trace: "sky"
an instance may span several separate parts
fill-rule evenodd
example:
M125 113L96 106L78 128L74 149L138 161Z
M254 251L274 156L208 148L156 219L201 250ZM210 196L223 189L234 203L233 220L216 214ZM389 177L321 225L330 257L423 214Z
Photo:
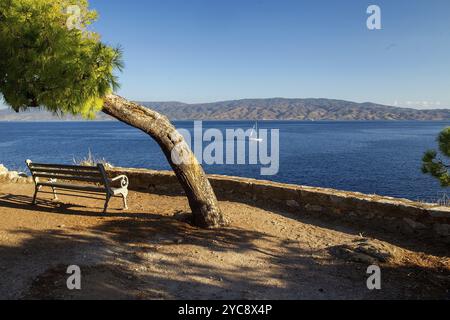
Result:
M125 70L120 75L121 89L118 93L131 100L146 101L179 101L193 103L249 98L285 97L290 98L330 98L364 102L368 101L392 105L427 109L450 107L450 0L371 0L304 0L188 0L90 0L91 7L98 11L99 19L91 28L101 34L103 41L111 45L120 45L124 51ZM381 30L368 30L366 23L368 6L375 4L381 8Z

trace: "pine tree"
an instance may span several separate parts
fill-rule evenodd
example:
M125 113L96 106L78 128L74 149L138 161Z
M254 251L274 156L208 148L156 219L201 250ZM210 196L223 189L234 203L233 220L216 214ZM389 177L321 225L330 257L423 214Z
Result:
M214 192L202 168L181 136L166 117L150 109L128 101L112 93L118 88L118 80L115 73L123 68L121 50L102 43L98 34L89 30L89 26L97 19L97 13L89 9L87 0L78 0L75 7L72 0L0 0L0 92L6 103L17 112L31 108L42 108L59 115L70 114L81 115L92 120L97 112L102 111L149 134L159 144L185 191L192 211L195 224L202 227L217 227L225 225L227 221L220 209ZM172 162L172 153L175 149L183 159L191 159L180 164Z
M450 186L450 176L449 172L450 164L445 162L440 156L450 157L450 126L442 131L439 135L437 140L439 145L439 152L435 150L430 150L426 152L423 158L423 165L422 169L423 173L428 174L438 179L443 187L447 187Z

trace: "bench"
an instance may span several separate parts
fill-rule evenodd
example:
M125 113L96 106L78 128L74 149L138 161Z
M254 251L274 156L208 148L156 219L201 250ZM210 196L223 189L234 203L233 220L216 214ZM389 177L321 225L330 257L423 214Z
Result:
M58 200L57 190L66 190L83 192L84 193L105 194L106 198L103 213L107 212L109 200L113 197L122 197L124 209L128 209L127 202L129 180L126 175L121 175L110 180L103 165L91 166L59 165L52 164L34 163L30 160L27 160L26 163L32 175L35 185L35 191L32 203L34 205L36 204L37 196L42 187L49 187L53 190L54 199ZM118 187L113 187L116 183Z

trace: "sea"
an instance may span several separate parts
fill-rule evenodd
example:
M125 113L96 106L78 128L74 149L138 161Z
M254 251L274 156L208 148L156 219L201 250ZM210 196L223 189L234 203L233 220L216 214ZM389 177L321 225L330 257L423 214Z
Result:
M205 172L261 179L294 184L329 188L410 199L421 201L436 201L444 196L448 190L442 188L436 180L422 173L421 168L421 160L425 150L437 148L436 137L441 130L450 125L450 121L436 122L425 121L260 121L258 129L279 130L279 169L276 175L261 176L261 165L235 164L204 165ZM90 151L96 159L103 159L115 166L156 169L156 170L171 169L158 145L145 133L116 121L94 122L0 122L0 163L12 170L26 171L25 159L30 159L35 162L72 164L86 157ZM207 121L202 123L203 130L218 129L225 134L226 130L239 129L249 130L255 125L252 121ZM176 128L193 131L194 121L175 121Z

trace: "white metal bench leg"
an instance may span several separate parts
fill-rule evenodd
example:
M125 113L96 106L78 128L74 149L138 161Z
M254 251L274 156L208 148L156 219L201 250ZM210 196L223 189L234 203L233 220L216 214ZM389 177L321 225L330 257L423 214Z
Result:
M58 197L57 193L56 192L56 188L52 187L54 198L53 200L55 201L59 200Z
M123 202L124 210L128 210L127 199L127 193L122 193Z
M52 187L54 199L53 199L54 201L58 200L58 196L56 190L56 188L54 187ZM57 181L57 179L49 179L49 182L56 183Z

